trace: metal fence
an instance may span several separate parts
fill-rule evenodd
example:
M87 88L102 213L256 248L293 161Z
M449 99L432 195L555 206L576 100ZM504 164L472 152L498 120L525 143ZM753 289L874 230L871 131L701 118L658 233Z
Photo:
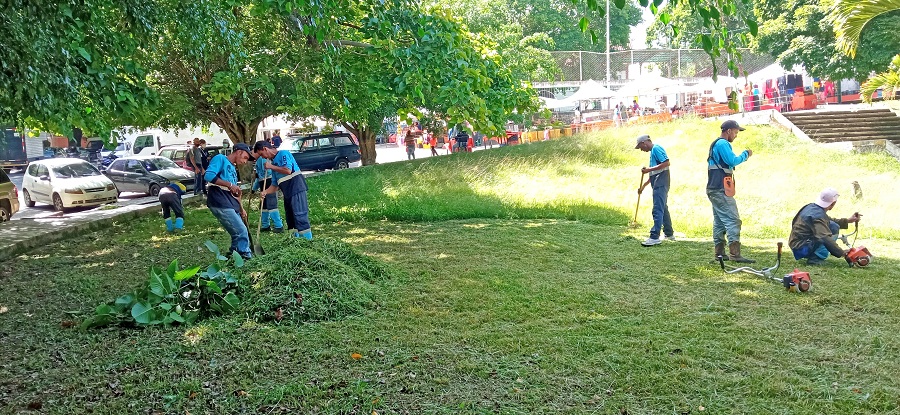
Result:
M643 73L658 71L663 77L681 79L703 78L712 76L714 69L712 59L701 49L645 49L639 50L613 51L609 55L609 71L611 83L622 83L630 79L634 79ZM557 51L551 53L559 66L560 72L556 79L535 79L536 86L542 83L558 85L569 83L576 84L591 79L602 82L607 79L607 64L606 53L582 51ZM720 76L742 76L745 70L748 75L776 62L771 56L753 53L748 49L742 49L739 67L740 74L729 74L725 58L717 60L715 71Z

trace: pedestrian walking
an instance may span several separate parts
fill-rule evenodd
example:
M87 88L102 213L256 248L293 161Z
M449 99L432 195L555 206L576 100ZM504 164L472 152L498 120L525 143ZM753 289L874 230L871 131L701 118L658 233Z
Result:
M643 135L637 138L635 149L650 153L649 167L641 167L642 174L649 174L648 179L638 188L638 194L641 194L647 185L651 185L653 193L653 207L652 211L653 225L648 239L642 242L642 246L653 246L661 243L660 232L662 231L666 240L675 241L674 231L667 203L667 197L670 186L670 176L669 171L670 161L663 147L653 143L649 135Z
M202 160L201 139L197 138L194 138L192 143L193 145L189 150L187 158L189 167L195 172L195 180L194 195L198 195L204 192L205 182L204 184L205 169Z
M238 184L237 165L242 165L253 159L253 153L247 144L239 143L234 145L232 153L227 156L220 154L215 155L210 161L209 167L206 171L204 178L209 184L207 202L208 208L231 237L231 244L229 252L238 252L243 258L248 259L253 258L249 238L249 231L244 221L248 216L240 202L242 192Z
M408 160L414 160L415 156L416 142L413 128L409 128L404 139L404 143Z
M715 243L715 254L717 258L721 255L724 259L744 263L752 263L756 261L741 256L741 245L740 241L741 221L734 196L736 191L733 170L740 164L748 160L753 153L751 149L746 149L739 155L734 155L731 143L735 140L739 132L746 130L733 120L728 120L721 124L721 135L710 146L708 160L708 180L706 192L713 209L713 239ZM729 254L725 255L724 250L727 241L729 249Z
M293 237L312 240L313 236L308 216L309 212L307 196L308 187L304 177L294 158L288 150L277 150L270 144L264 141L259 141L254 146L254 153L258 156L270 160L264 164L264 168L273 171L273 183L261 191L261 197L265 197L269 194L273 194L280 189L283 193L287 225Z
M439 155L437 151L437 140L435 135L430 133L429 138L429 144L431 151L431 156L437 156Z
M185 184L175 181L159 190L158 199L162 207L162 214L166 227L167 232L171 233L183 231L184 219L184 213L182 201L182 196L186 190Z

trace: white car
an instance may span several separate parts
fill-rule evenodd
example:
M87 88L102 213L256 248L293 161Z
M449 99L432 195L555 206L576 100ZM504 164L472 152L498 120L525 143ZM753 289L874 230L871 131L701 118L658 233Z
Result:
M33 207L36 201L51 204L59 211L72 207L93 206L116 202L118 197L118 190L112 181L101 173L95 166L83 160L70 158L57 158L37 161L30 163L23 177L22 185L24 202L29 207Z

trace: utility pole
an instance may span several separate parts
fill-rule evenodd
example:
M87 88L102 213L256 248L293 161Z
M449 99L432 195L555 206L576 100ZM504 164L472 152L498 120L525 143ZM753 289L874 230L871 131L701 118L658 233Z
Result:
M611 83L610 66L610 1L606 0L606 74L607 88L610 88Z

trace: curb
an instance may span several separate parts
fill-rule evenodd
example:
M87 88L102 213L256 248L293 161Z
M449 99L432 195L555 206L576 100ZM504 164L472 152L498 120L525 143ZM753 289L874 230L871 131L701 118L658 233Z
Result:
M94 232L101 229L110 227L116 223L142 217L151 213L158 213L162 206L157 202L148 205L121 212L107 217L68 224L57 227L49 227L47 231L39 233L8 245L0 246L0 262L4 262L38 247L69 238ZM183 199L182 204L186 206L194 205L204 201L204 197L191 196Z

